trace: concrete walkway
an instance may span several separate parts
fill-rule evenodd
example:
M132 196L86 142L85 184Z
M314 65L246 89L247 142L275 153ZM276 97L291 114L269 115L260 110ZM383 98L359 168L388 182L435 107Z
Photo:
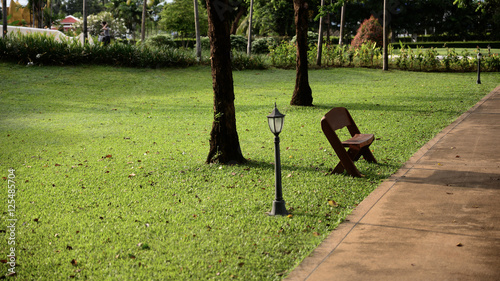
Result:
M500 280L500 85L418 151L397 173L383 183L359 205L347 219L308 257L291 273L286 280L477 280Z

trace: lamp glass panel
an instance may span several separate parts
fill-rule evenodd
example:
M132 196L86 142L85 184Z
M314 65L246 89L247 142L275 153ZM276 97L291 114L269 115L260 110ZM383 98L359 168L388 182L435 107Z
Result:
M274 132L279 133L282 131L284 118L274 118L275 120L276 131Z
M272 133L275 133L276 131L276 129L274 119L276 118L268 118L269 127Z

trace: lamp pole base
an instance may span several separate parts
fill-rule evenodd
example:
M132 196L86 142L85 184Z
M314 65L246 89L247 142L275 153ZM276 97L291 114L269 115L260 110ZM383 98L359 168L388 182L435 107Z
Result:
M273 201L272 211L269 213L267 214L271 216L280 215L284 216L288 215L288 213L286 209L285 202L284 200L279 200L281 201Z

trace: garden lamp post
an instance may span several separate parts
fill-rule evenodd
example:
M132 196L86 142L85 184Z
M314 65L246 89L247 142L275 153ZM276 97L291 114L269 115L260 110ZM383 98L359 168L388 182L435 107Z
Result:
M275 199L273 202L272 210L268 215L288 215L283 198L282 193L281 171L280 154L279 139L279 135L283 127L284 119L285 115L281 114L278 110L275 103L275 107L269 116L267 116L270 130L275 136Z
M477 71L477 84L481 84L480 77L480 66L482 55L480 52L477 55L478 62Z

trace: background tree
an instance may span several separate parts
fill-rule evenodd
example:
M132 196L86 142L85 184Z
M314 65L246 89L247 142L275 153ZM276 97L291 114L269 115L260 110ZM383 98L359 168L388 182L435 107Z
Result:
M388 29L387 10L387 0L384 0L383 11L383 70L386 71L388 70Z
M141 42L143 42L145 41L146 25L146 14L148 2L149 1L143 0L141 22Z
M308 46L307 42L308 22L308 3L304 0L295 0L293 1L296 31L297 58L296 59L296 78L295 87L290 105L312 106L312 91L309 85L308 78L308 61L307 54Z
M195 48L196 56L198 61L201 61L202 50L201 49L201 38L199 22L199 15L198 0L193 0L194 8L194 13L195 29L196 43Z
M234 102L234 91L230 52L231 48L229 19L230 15L230 10L222 7L229 7L228 0L206 0L208 19L208 34L210 39L211 69L213 83L214 99L214 119L210 136L210 148L206 163L220 163L225 164L240 163L247 162L241 151L236 126L236 122Z
M59 0L55 0L56 8L58 5L64 14L69 15L74 15L77 13L82 13L83 7L83 0L67 0L63 1ZM105 8L101 0L86 0L86 7L88 15L95 14L105 10Z
M252 33L252 29L253 11L253 4L254 0L250 0L249 14L248 25L247 51L247 55L250 56L251 54Z
M114 17L124 19L125 27L131 32L135 38L136 27L140 25L142 21L142 6L143 2L136 0L128 0L125 2L122 0L110 0L110 2L106 5L107 9Z
M2 23L3 29L2 38L6 38L5 37L7 33L7 7L6 0L2 0Z
M365 20L361 25L358 30L356 35L351 44L352 48L359 48L363 44L369 41L373 42L377 44L377 46L382 46L383 42L383 32L382 27L378 21L374 16L369 17L371 18Z
M88 33L93 36L97 36L101 31L102 27L101 26L102 21L106 21L110 29L110 35L121 38L125 36L127 30L124 19L115 18L110 12L101 12L96 15L91 15L87 17L87 21ZM83 28L83 24L81 20L80 22L75 22L74 26L77 32L77 33L82 32Z
M322 55L323 35L323 24L324 26L323 19L323 11L319 12L322 13L320 17L319 23L318 34L317 53L316 60L316 64L319 66L321 66ZM324 6L324 0L321 0L321 10L323 10Z
M193 11L194 7L192 0L176 0L165 5L161 13L160 26L165 30L172 32L177 32L181 38L190 37L194 37L196 33L195 26L195 20ZM202 35L207 34L208 25L207 14L203 5L198 5L199 13L199 18L200 32Z

